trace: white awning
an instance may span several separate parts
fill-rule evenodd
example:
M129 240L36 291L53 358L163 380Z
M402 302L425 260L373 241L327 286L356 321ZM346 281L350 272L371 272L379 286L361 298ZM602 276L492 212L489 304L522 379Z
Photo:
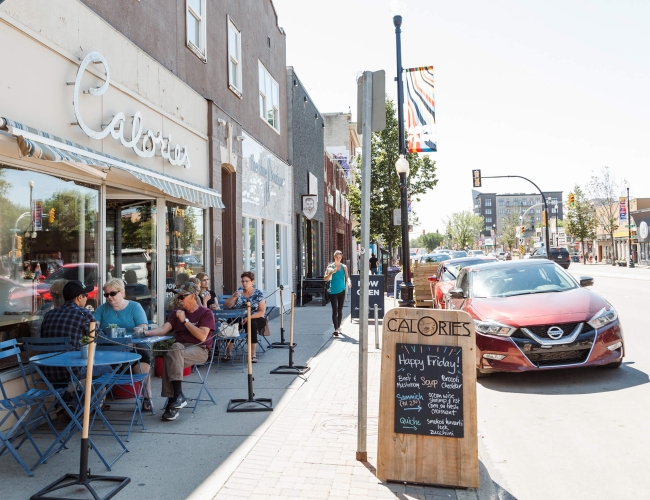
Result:
M171 196L185 200L193 204L208 207L224 209L225 207L221 199L221 195L215 190L161 173L114 157L30 127L6 118L0 118L0 130L4 130L16 137L21 155L48 161L92 166L102 169L116 168L129 173L142 182L146 183Z

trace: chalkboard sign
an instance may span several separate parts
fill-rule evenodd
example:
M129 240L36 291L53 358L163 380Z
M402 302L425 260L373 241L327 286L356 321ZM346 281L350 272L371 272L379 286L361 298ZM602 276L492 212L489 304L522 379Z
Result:
M384 314L384 275L368 275L368 282L369 286L368 293L368 319L374 319L374 305L377 304L378 308L378 318L383 320ZM351 319L359 319L360 315L360 275L351 275L352 284L351 293Z
M396 343L395 399L394 429L396 433L464 438L462 363L462 348L458 347Z

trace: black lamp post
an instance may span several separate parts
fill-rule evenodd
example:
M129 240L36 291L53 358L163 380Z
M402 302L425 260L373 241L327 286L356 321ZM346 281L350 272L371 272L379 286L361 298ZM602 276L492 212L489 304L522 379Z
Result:
M411 281L408 224L408 188L407 179L409 171L409 164L405 157L406 153L403 106L403 91L401 51L401 27L405 4L404 0L391 0L391 8L396 37L397 75L398 124L399 144L399 157L395 165L396 170L400 178L401 210L402 253L403 265L403 281L401 285L401 294L400 307L414 307L413 295L414 287Z
M628 267L632 268L634 267L633 252L632 246L631 227L630 199L629 190L629 185L627 188L627 212L628 234L628 242L629 256Z

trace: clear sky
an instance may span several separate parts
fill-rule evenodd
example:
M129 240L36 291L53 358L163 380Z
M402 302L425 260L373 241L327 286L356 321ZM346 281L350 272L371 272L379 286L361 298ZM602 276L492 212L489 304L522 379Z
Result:
M610 166L615 174L629 179L631 197L650 197L650 1L646 0L408 0L402 26L403 67L434 65L438 153L430 154L437 163L438 186L414 206L422 223L415 233L444 228L442 221L450 213L471 208L471 169L480 168L483 175L522 175L530 178L546 191L563 190L564 198L576 183L582 186L604 165ZM287 64L293 66L320 112L356 111L356 75L363 70L387 70L387 94L396 97L395 35L388 0L337 0L319 1L274 0L280 24L287 32ZM515 179L485 179L482 192L533 192L533 186Z

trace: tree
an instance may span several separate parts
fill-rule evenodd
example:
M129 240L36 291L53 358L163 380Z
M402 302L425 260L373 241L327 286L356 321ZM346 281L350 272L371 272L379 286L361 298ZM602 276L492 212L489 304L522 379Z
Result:
M392 216L393 210L400 208L401 193L399 187L399 177L395 170L395 164L399 156L399 140L398 122L393 101L387 97L386 102L386 129L373 133L371 143L371 184L370 207L370 240L382 240L392 253L393 248L401 243L401 226L393 225ZM426 156L421 157L416 153L409 153L405 156L409 163L408 192L411 200L420 201L420 196L430 191L437 184L435 163ZM354 177L349 189L350 213L361 222L361 174L362 162L360 157L357 162L359 166L359 170ZM353 229L354 237L360 237L360 224ZM417 221L416 214L412 211L409 217L411 223Z
M521 226L518 213L514 212L508 215L507 215L500 234L499 238L504 246L504 248L507 244L509 251L513 249L517 242L517 228Z
M575 207L568 210L566 218L566 228L570 234L573 234L581 243L583 251L583 261L584 263L585 246L583 241L595 238L595 230L597 223L596 211L593 203L588 199L586 195L582 190L579 185L575 185L574 189L575 201Z
M451 235L453 242L457 244L460 249L474 243L477 235L484 228L484 218L469 211L452 213L445 221L446 226L446 232Z
M425 248L430 252L437 248L442 244L444 240L444 236L436 232L437 233L430 233L424 234L421 238Z
M603 166L599 174L593 174L587 188L588 192L592 199L595 206L598 225L609 235L613 251L612 257L614 266L617 259L617 249L614 243L614 233L619 226L618 204L619 198L619 194L625 181L612 175L609 167Z

